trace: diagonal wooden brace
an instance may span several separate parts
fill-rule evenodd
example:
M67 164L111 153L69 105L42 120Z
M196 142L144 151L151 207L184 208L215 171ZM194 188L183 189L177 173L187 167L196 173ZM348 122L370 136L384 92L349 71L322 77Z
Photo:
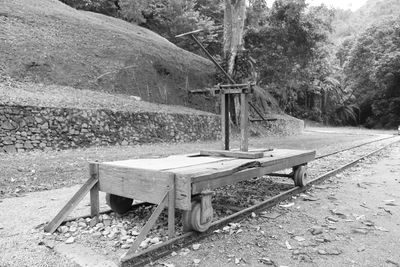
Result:
M61 210L53 219L53 220L44 227L45 232L53 233L64 220L79 203L85 196L91 190L91 203L98 203L98 192L97 186L98 182L98 178L97 163L91 163L89 169L90 167L90 178L86 182L74 195L68 202ZM91 207L91 213L97 215L98 213L98 205L95 207Z
M158 205L140 232L140 233L134 242L129 250L122 256L121 261L125 261L131 258L132 258L136 251L139 247L141 243L145 238L150 230L154 225L159 216L166 206L169 198L169 193L171 192L166 192L162 200Z

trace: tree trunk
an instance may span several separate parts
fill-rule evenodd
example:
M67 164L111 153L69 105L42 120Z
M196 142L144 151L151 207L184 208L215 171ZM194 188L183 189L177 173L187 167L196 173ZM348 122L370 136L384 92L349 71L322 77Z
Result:
M235 62L236 57L239 50L242 49L243 43L243 38L245 15L246 8L245 4L245 0L225 0L224 23L224 34L223 49L224 57L227 63L228 71L227 69L228 74L232 77L234 72ZM230 98L231 105L230 106L230 112L232 121L237 125L239 116L240 108L240 100L238 96Z

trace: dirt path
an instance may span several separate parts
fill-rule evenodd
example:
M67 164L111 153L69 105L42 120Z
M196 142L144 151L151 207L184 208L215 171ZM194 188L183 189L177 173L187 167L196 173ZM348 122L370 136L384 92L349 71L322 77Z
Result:
M168 266L193 266L195 262L199 262L198 266L346 266L400 266L400 254L399 250L400 240L400 143L396 145L371 158L364 161L355 167L330 179L323 184L289 202L281 204L286 207L279 206L265 213L257 214L255 218L250 218L242 221L239 226L229 233L221 233L202 241L199 249L183 249L175 255L162 260L160 264L174 264Z
M182 143L169 144L165 143L148 144L137 146L123 146L97 147L69 150L44 152L40 151L14 154L2 154L0 158L0 199L24 195L29 192L48 190L66 187L84 183L87 179L87 162L97 160L101 162L127 159L132 158L142 158L163 157L174 154L192 153L203 149L214 149L220 147L220 141L210 141L208 142ZM317 149L317 152L333 150L350 146L356 142L363 142L384 137L394 133L394 131L375 131L350 128L308 128L302 135L281 137L255 138L250 138L250 147L257 148L264 148L269 147L295 149ZM231 147L239 147L239 141L234 139Z
M74 187L31 193L23 197L15 198L8 198L0 200L0 266L78 266L42 244L43 237L43 233L34 228L55 216L57 211L66 203L79 188L79 185ZM89 213L89 200L88 195L73 212L70 216L77 216ZM104 197L102 193L101 200L101 208L106 210L107 206L104 202Z
M222 234L216 235L203 242L198 251L188 252L186 256L176 256L166 260L174 263L178 266L193 265L193 259L200 259L200 265L224 266L230 263L234 264L235 258L244 258L238 264L256 264L259 258L268 257L280 264L297 265L297 261L293 260L292 253L299 249L295 241L291 240L288 231L293 231L295 235L306 235L310 218L322 225L323 218L317 219L319 214L313 214L317 207L325 207L323 211L329 214L329 209L323 205L329 205L323 202L323 196L318 196L318 202L303 202L297 199L300 209L292 208L287 210L277 209L282 215L276 219L269 221L258 217L242 224L241 228L243 232L233 236ZM77 264L56 252L52 246L48 247L41 241L45 238L42 233L35 229L36 226L52 218L57 212L77 190L78 186L71 187L33 193L29 193L22 197L0 199L0 266L76 266ZM383 136L377 134L388 134L388 132L372 132L362 131L358 133L349 133L345 131L317 133L318 129L313 132L307 132L302 136L265 139L264 144L272 144L276 147L301 148L315 148L319 153L333 151L341 145L349 145L356 141L369 140ZM28 168L34 163L39 163L48 168L52 165L51 159L56 157L56 153L44 159L50 159L48 163L41 162L40 153L17 155L15 160L22 159L15 167ZM163 156L171 145L153 145L140 148L126 149L122 155L132 154L135 150L142 151L151 148L152 154L159 152ZM93 150L81 151L62 152L62 160L67 162L75 159L76 154L90 154ZM73 215L87 214L89 200L85 199ZM173 152L186 151L192 144L173 145ZM117 148L106 148L97 150L95 156L101 156L102 151L107 152L118 150ZM281 235L285 237L294 249L290 252L286 247ZM307 205L311 205L312 213L307 214L302 211ZM316 190L315 194L329 194L330 190ZM392 221L396 218L395 206L386 206L393 210ZM388 233L378 230L374 230L372 235ZM382 189L372 184L366 186L377 189ZM256 140L255 144L263 145L262 140ZM332 144L332 140L341 140L340 144L336 143ZM4 163L12 162L12 158L8 157ZM381 225L391 231L391 225ZM35 173L40 179L41 171ZM385 210L379 209L383 214L387 216ZM198 144L194 147L199 148L203 144ZM393 192L399 189L392 186ZM399 262L396 257L392 257L394 261ZM79 168L79 177L83 172ZM303 248L313 248L313 246L306 246ZM391 172L392 176L399 173ZM296 217L304 218L303 221ZM370 236L370 231L365 236ZM358 201L353 205L359 205ZM105 208L104 202L101 208ZM322 258L328 256L317 256ZM104 196L99 199L104 200ZM364 215L369 215L364 211ZM297 233L296 229L301 232ZM205 144L209 146L213 144Z

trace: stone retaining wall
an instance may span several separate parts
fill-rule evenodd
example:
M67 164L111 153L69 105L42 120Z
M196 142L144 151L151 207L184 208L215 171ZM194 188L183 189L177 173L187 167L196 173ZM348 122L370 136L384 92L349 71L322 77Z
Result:
M250 132L250 136L257 137L280 136L287 136L299 134L303 133L304 127L304 121L287 115L273 115L278 120L274 121L259 121L251 123Z
M154 142L187 142L201 140L217 139L220 134L220 120L218 115L179 114L145 113L133 113L121 111L60 108L25 106L8 106L0 105L0 152L15 152L37 150L64 149L93 146L114 145L129 145Z
M9 153L36 150L56 150L94 146L121 145L130 145L160 142L187 142L205 140L214 140L220 138L220 117L216 115L153 113L148 112L136 113L125 111L66 108L42 107L13 105L13 106L0 105L0 151ZM303 121L284 115L276 115L277 120L268 122L253 122L250 127L250 137L257 137L300 134L304 127ZM234 128L231 134L236 135L240 132Z

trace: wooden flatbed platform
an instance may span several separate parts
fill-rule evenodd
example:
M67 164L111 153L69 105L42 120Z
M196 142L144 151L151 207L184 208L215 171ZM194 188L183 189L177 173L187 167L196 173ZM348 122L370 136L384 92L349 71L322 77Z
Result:
M128 252L124 255L123 259L129 259L133 256L163 210L168 206L168 234L170 238L175 236L175 209L183 209L183 216L182 221L185 231L193 230L203 232L207 230L213 221L212 195L215 188L269 174L288 177L293 179L296 186L303 186L307 175L305 165L315 158L315 151L306 151L282 149L259 149L247 152L239 151L205 151L195 154L169 156L165 158L145 159L137 159L89 164L90 178L57 215L44 229L48 232L53 232L84 197L89 191L91 202L91 216L99 216L99 191L107 192L107 202L114 211L121 213L128 211L131 207L133 199L156 204L155 209ZM293 168L293 172L289 175L274 174L274 172L289 168Z
M175 207L186 211L191 209L191 196L199 194L206 190L211 190L218 187L261 176L284 169L302 165L314 159L315 155L315 151L306 151L282 149L276 149L264 152L264 157L256 159L244 159L210 156L201 156L200 154L178 155L170 156L165 158L147 159L138 159L99 163L98 173L100 190L106 192L125 197L137 199L156 204L160 201L163 196L162 192L165 192L169 187L171 180L174 180L176 193L175 202Z

